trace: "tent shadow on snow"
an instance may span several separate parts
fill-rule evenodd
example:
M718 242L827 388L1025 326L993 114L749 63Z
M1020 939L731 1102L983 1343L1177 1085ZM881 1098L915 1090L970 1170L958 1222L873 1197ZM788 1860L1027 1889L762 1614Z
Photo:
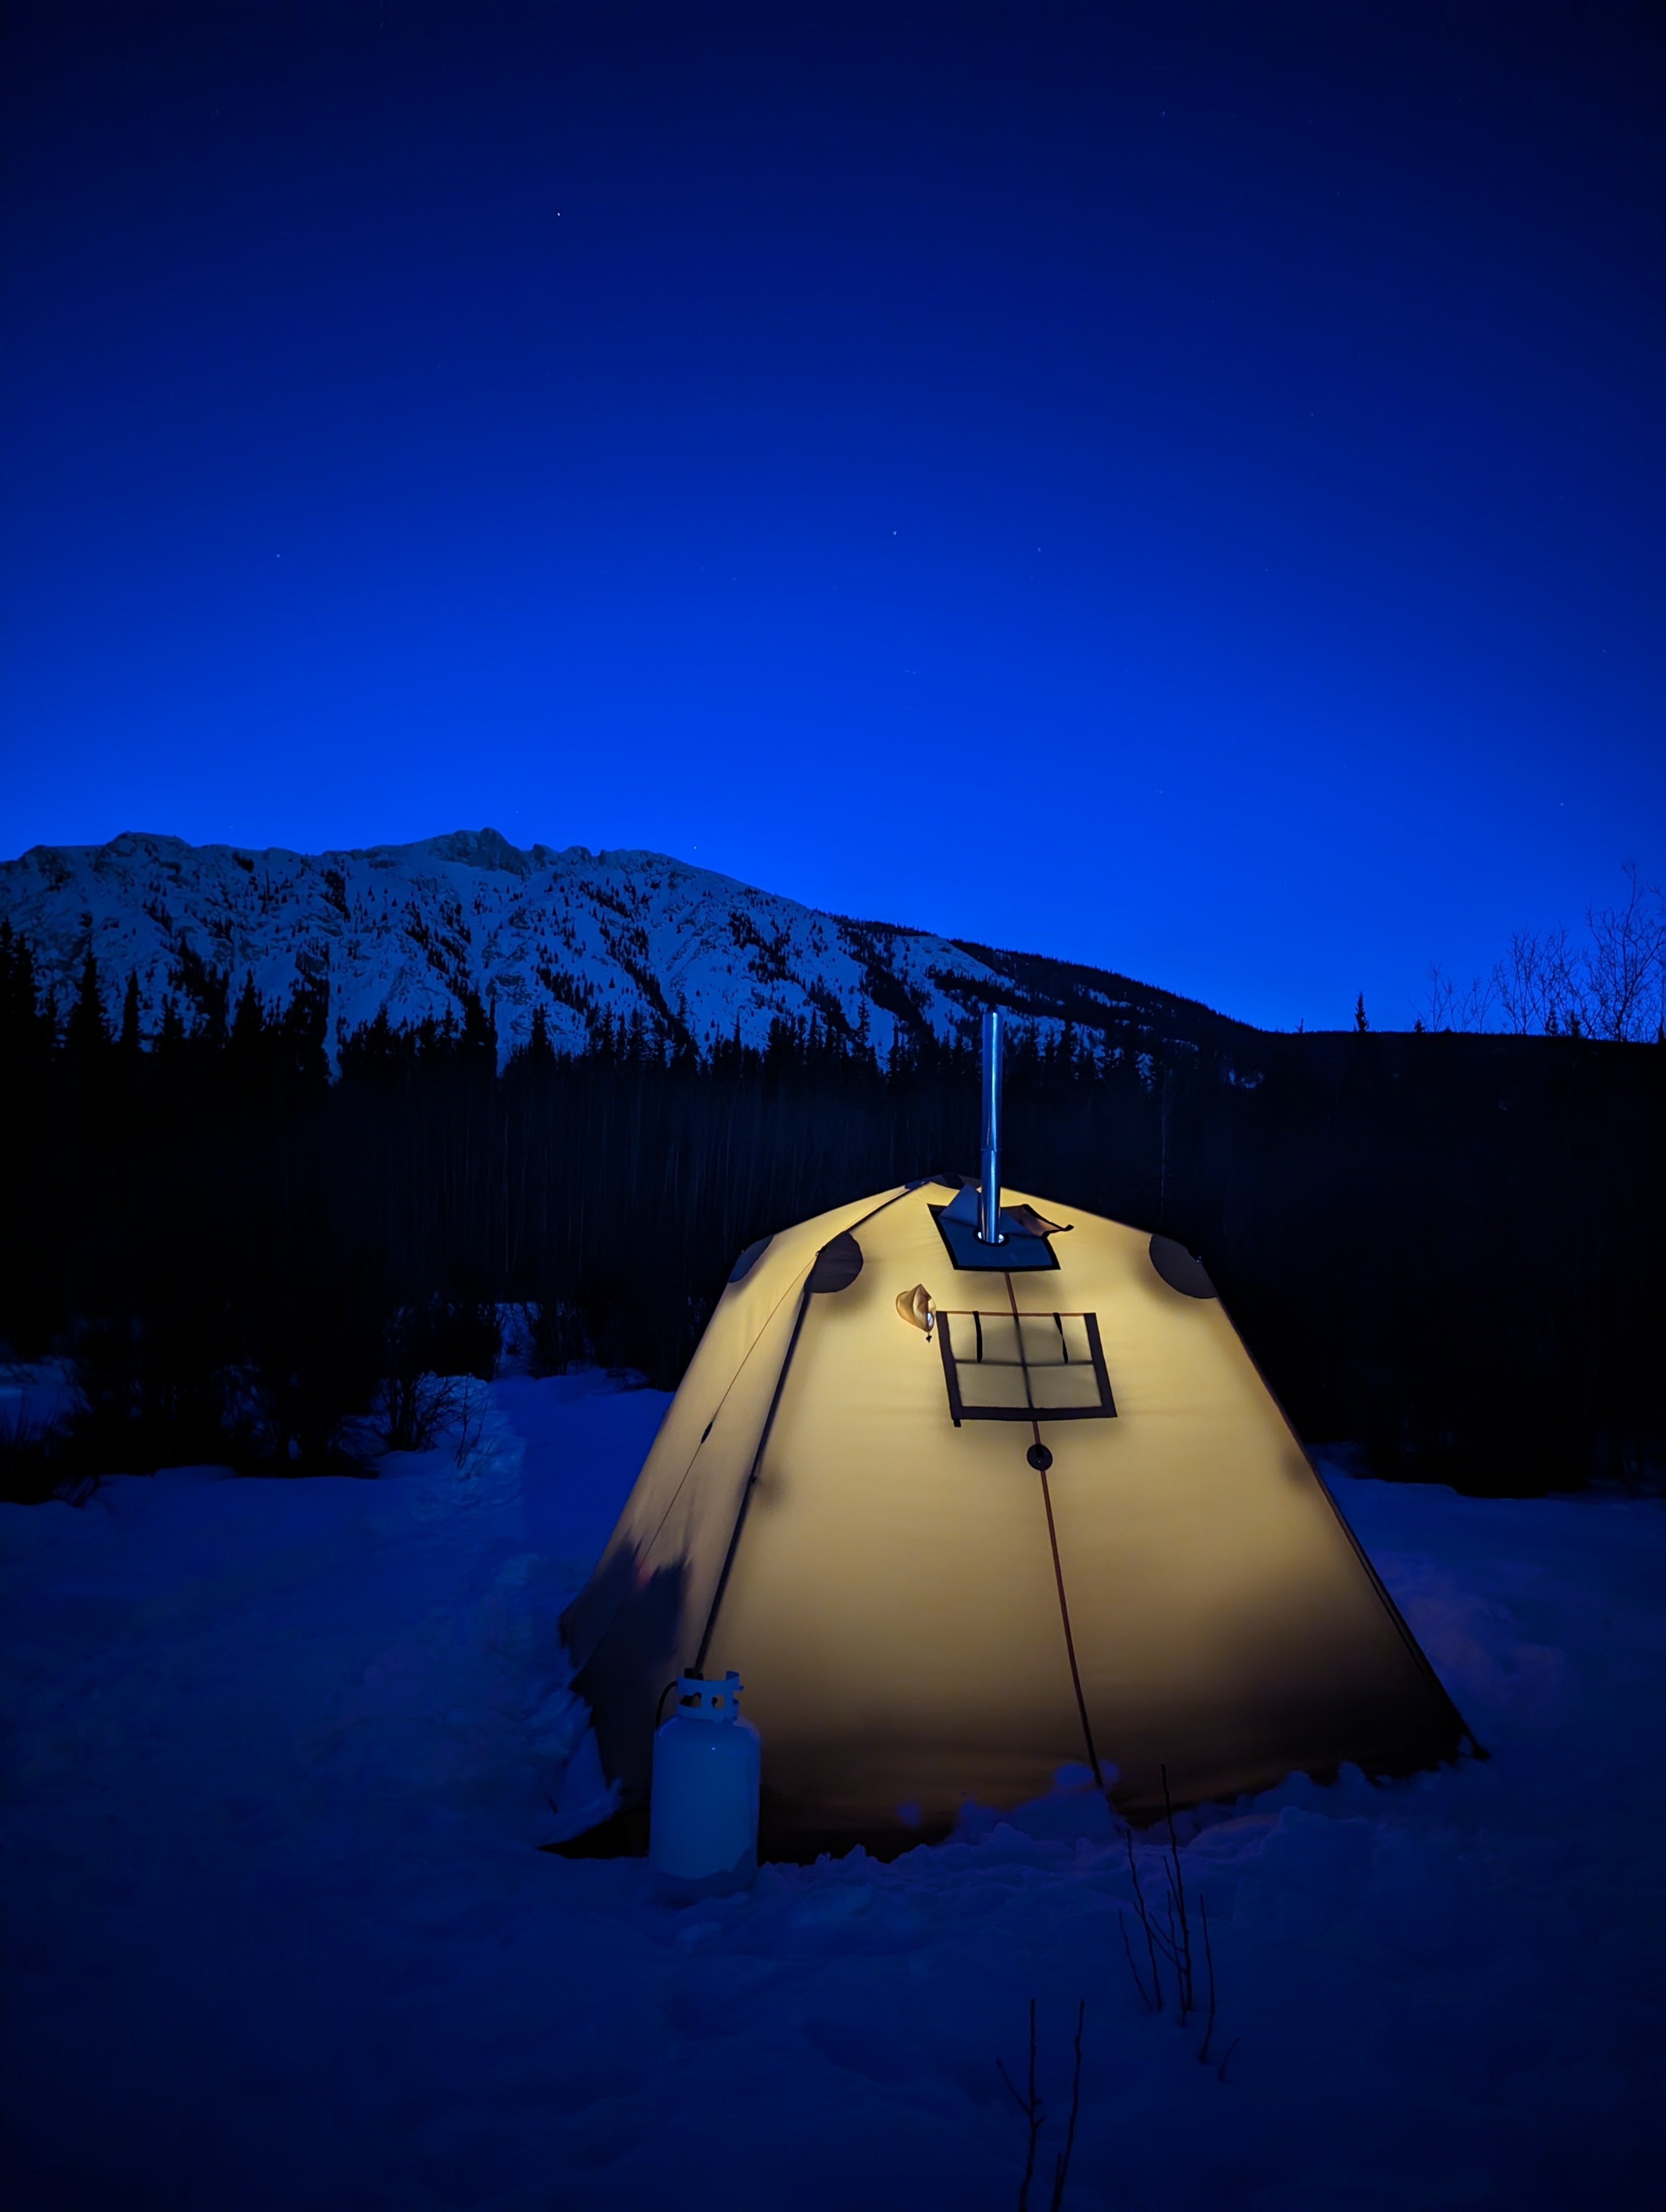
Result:
M641 1849L660 1700L680 1669L739 1670L763 1746L763 1854L798 1858L857 1844L887 1853L948 1834L967 1808L1011 1808L1046 1798L1061 1767L1103 1772L1113 1805L1136 1821L1161 1811L1164 1767L1177 1806L1240 1795L1299 1771L1324 1778L1348 1762L1384 1778L1449 1761L1474 1740L1316 1474L1195 1260L1166 1240L1079 1212L1066 1234L1046 1204L1003 1191L1006 1245L974 1249L961 1233L976 1192L940 1177L841 1207L749 1249L736 1266L594 1574L561 1623L615 1809L605 1825L558 1850Z

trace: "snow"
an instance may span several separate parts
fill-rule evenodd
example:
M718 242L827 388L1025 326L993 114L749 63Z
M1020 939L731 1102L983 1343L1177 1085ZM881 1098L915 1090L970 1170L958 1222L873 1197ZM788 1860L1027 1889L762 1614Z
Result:
M1006 2208L1016 2204L1025 2132L996 2065L1021 2082L1033 1996L1048 2113L1032 2204L1047 2203L1068 2098L1070 2032L1086 1999L1082 2113L1066 2203L1073 2208L1563 2207L1639 2197L1660 2154L1666 1511L1617 1498L1485 1502L1331 1475L1344 1507L1492 1758L1389 1789L1297 1781L1201 1824L1181 1850L1189 1897L1207 1900L1220 2001L1214 2045L1141 2008L1122 1951L1118 1914L1131 1895L1124 1844L1079 1777L1009 1820L974 1814L959 1839L881 1865L862 1857L764 1869L751 1895L678 1910L656 1899L645 1863L542 1854L562 1761L583 1741L553 1626L607 1532L666 1401L593 1376L496 1382L479 1447L384 1461L379 1480L253 1480L199 1469L107 1482L87 1507L0 1508L0 1640L7 1674L5 2126L9 2205L25 2212L107 2208L488 2208L496 2212L598 2207ZM1140 1845L1146 1893L1161 1892L1159 1840Z
M458 832L415 843L304 855L281 849L190 845L173 836L131 832L98 847L39 847L0 866L0 913L28 939L62 1012L74 996L89 944L96 957L106 1013L118 1022L128 973L139 977L142 1035L156 1034L165 994L179 999L189 1026L194 1011L179 980L190 958L230 979L234 1003L247 974L267 1006L286 1005L300 980L329 978L331 1052L338 1022L350 1032L385 1008L394 1023L459 1015L468 992L495 1013L502 1055L528 1037L538 1006L557 1048L581 1052L591 1040L585 1013L624 1022L640 1013L652 1034L678 1012L702 1048L739 1031L748 1045L765 1044L773 1018L823 1018L832 1004L884 1054L897 1030L891 1004L900 987L933 1033L945 1040L1004 988L987 963L927 932L855 924L654 852L514 848L496 831ZM1132 1008L1116 978L1089 985L1078 969L1077 988L1111 1016ZM1063 1026L1039 1007L1033 1026L1046 1039ZM1147 1016L1162 996L1128 987Z

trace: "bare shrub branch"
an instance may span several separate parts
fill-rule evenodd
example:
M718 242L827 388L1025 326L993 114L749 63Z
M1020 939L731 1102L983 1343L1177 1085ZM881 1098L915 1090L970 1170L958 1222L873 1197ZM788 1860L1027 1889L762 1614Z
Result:
M1642 884L1635 861L1623 868L1630 892L1623 906L1586 911L1592 942L1586 961L1590 1006L1589 1026L1596 1035L1614 1041L1645 1041L1661 1027L1663 972L1666 970L1666 908L1658 887Z
M1073 2077L1070 2112L1064 2150L1055 2155L1054 2181L1049 2212L1061 2212L1079 2113L1083 2039L1085 2011L1085 2000L1080 2000L1074 2038Z
M1666 1041L1666 902L1658 886L1644 884L1635 861L1621 869L1628 887L1624 902L1611 908L1587 908L1587 942L1576 943L1566 927L1511 932L1509 953L1483 978L1461 991L1451 976L1432 963L1426 984L1426 1027L1432 1030L1480 1031L1496 1025L1515 1035L1590 1036L1614 1042Z
M1496 969L1489 978L1474 978L1462 989L1435 963L1432 963L1427 972L1426 1003L1427 1009L1426 1028L1432 1031L1476 1032L1485 1028L1499 989L1499 970Z
M1034 2181L1039 2142L1048 2112L1037 2084L1037 2002L1032 1996L1029 2007L1028 2063L1025 2091L1020 2094L1001 2061L996 2060L997 2071L1027 2124L1026 2158L1018 2195L1018 2212L1029 2212L1031 2190ZM1061 2212L1079 2118L1085 2000L1079 2000L1073 2045L1073 2063L1069 2116L1063 2149L1055 2154L1053 2179L1049 2201L1050 2212Z
M1032 1996L1029 2007L1029 2043L1027 2093L1021 2096L1001 2063L997 2059L997 2069L1027 2123L1028 2136L1026 2160L1018 2197L1018 2212L1028 2212L1030 2191L1033 2179L1039 2137L1045 2116L1044 2104L1038 2093L1037 2081L1037 2002Z
M377 1407L379 1436L388 1451L419 1452L430 1449L450 1423L457 1405L457 1380L429 1374L400 1374L384 1377L380 1386Z
M1130 1831L1124 1837L1136 1911L1146 1939L1150 1976L1149 1990L1136 1963L1125 1916L1118 1911L1119 1929L1130 1975L1146 2009L1160 2013L1165 2008L1164 1969L1165 1964L1173 1986L1176 2023L1183 2029L1195 2011L1204 2014L1204 2033L1197 2054L1200 2063L1207 2063L1217 2025L1218 1990L1206 1899L1197 1897L1195 1911L1188 1893L1165 1765L1162 1769L1167 1847L1161 1923L1152 1912L1144 1893ZM1205 1992L1200 2003L1194 1927L1201 1933Z

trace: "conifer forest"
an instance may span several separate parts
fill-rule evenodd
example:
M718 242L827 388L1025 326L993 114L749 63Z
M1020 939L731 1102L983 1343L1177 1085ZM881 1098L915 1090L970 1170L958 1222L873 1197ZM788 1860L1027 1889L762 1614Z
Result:
M106 1019L91 962L67 1012L46 1002L26 940L0 931L0 1044L6 1105L0 1332L15 1358L67 1360L78 1393L68 1423L2 1439L7 1494L44 1497L110 1472L211 1461L269 1474L344 1468L373 1433L386 1443L423 1376L491 1372L506 1309L519 1308L533 1365L552 1373L591 1360L674 1385L741 1248L781 1226L905 1179L973 1171L977 1139L976 1048L923 1036L881 1060L861 1038L782 1021L761 1050L602 1024L584 1055L558 1056L539 1025L502 1066L489 1016L474 1001L455 1019L331 1036L327 986L304 987L282 1008L211 977L189 1028L177 1012L146 1042L131 998L119 1027ZM1657 1483L1666 1465L1666 1290L1658 1258L1666 1227L1666 1051L1656 1044L1443 1033L1260 1034L1250 1076L1243 1055L1072 1028L1040 1045L1018 1025L1006 1065L1009 1186L1175 1237L1202 1255L1250 1348L1304 1439L1357 1443L1371 1471L1485 1492Z

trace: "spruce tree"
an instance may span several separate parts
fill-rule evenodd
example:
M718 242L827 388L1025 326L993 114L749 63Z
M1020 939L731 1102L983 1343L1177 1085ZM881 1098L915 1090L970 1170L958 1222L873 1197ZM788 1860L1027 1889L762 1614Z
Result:
M496 1032L494 1020L473 990L465 987L460 993L464 1017L461 1035L461 1045L467 1059L483 1062L489 1059L494 1072L496 1065Z
M271 1025L277 1031L287 1068L304 1083L316 1087L327 1082L329 1071L325 1046L328 1032L330 993L327 974L298 979L281 1022ZM380 1017L386 1028L385 1007Z
M84 962L80 983L66 1023L65 1046L72 1056L89 1064L100 1058L110 1045L110 1034L102 1004L95 957L89 945Z
M258 1059L265 1028L264 1014L252 975L249 970L234 1012L228 1041L234 1058L251 1066Z
M124 1059L130 1060L137 1057L142 1048L139 986L136 969L131 969L125 994L119 1042L119 1048Z
M49 1008L40 1003L35 980L32 949L27 937L14 933L9 921L0 921L0 1054L9 1066L18 1066L27 1060L36 1060L51 1047L54 1025Z

